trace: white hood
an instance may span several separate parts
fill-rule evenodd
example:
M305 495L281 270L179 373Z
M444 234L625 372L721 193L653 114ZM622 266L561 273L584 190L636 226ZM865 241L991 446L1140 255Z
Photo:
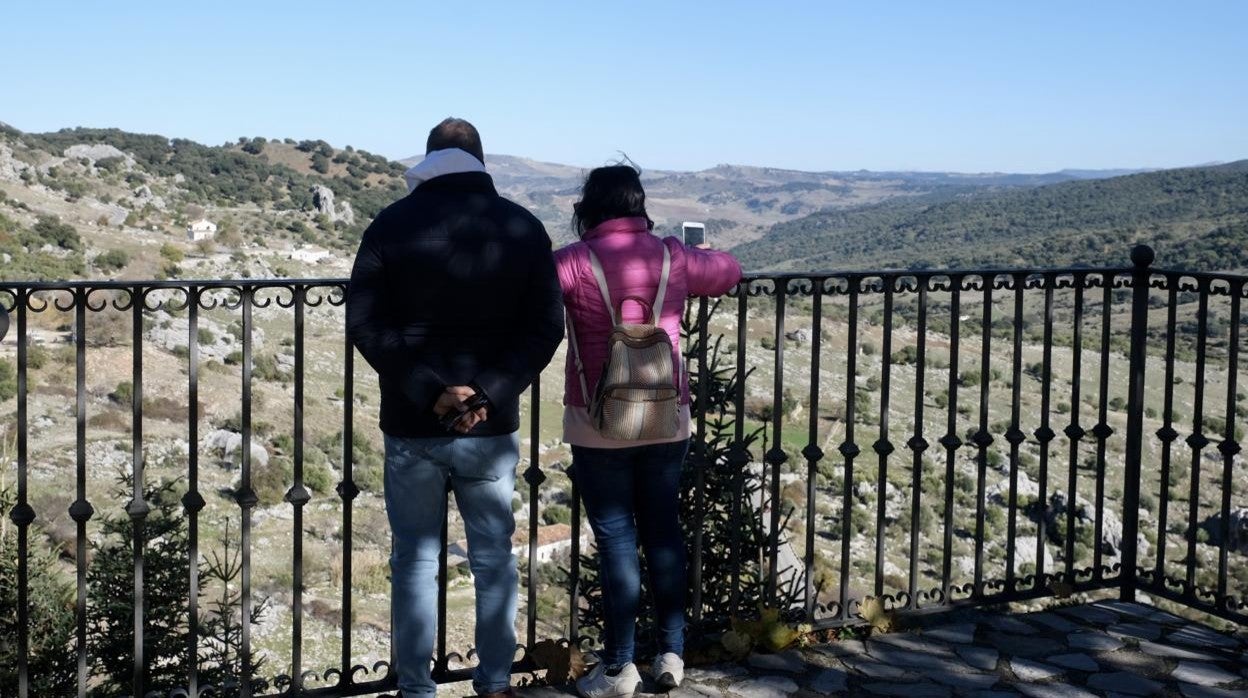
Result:
M422 183L442 175L470 172L485 172L485 165L473 155L459 148L451 148L429 152L424 159L407 170L404 175L409 193Z

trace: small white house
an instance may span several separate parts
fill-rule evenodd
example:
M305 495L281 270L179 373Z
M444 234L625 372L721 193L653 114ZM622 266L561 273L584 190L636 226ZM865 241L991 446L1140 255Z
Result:
M193 242L212 239L215 235L217 231L217 225L206 219L201 219L190 223L187 228L188 239Z
M294 250L289 254L289 259L296 261L312 264L318 263L322 260L332 256L329 251L322 248L309 245Z
M557 553L571 548L573 535L571 526L563 523L538 526L536 557L538 562L546 563L551 561ZM528 535L527 526L522 530L519 526L513 536L512 553L518 557L527 560L528 552ZM586 535L584 530L581 535L582 544L586 543Z

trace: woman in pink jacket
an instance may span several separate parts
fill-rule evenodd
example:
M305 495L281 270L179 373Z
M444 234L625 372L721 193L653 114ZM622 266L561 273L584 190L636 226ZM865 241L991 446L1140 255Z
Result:
M556 265L574 342L569 349L565 375L564 440L572 446L574 475L600 555L605 625L601 662L576 685L585 698L630 697L642 682L632 657L640 592L638 538L646 556L649 584L654 600L659 649L650 671L664 689L677 687L683 678L684 605L687 584L685 548L679 521L680 480L690 436L689 388L680 351L680 322L688 295L722 295L740 281L741 265L728 253L687 247L675 238L660 239L653 235L638 170L624 165L594 169L586 180L572 220L581 240L556 251ZM680 391L678 424L674 437L647 441L609 439L600 434L587 410L607 357L607 342L614 323L592 269L590 250L600 262L607 287L622 323L650 323L650 309L630 296L649 302L658 295L666 245L670 267L658 323L671 339L673 370Z

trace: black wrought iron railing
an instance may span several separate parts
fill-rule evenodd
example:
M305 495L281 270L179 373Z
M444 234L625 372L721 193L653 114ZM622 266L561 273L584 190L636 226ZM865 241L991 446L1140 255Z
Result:
M749 276L726 300L696 300L690 366L698 407L692 456L691 619L706 634L764 601L819 627L856 622L861 601L870 595L901 612L924 612L959 605L1063 597L1093 589L1117 589L1124 600L1145 593L1244 624L1248 618L1248 480L1239 451L1248 408L1240 360L1247 276L1154 269L1151 249L1139 247L1129 267L1032 270L833 272ZM3 651L13 661L0 693L32 697L51 684L83 697L106 683L132 695L365 695L393 689L388 634L373 376L356 362L341 329L346 280L0 283L0 399L0 487L13 525L0 536L2 615L13 627ZM582 585L580 511L554 421L562 369L558 360L542 381L529 390L521 498L522 629L517 672L533 667L527 652L545 637L592 644L580 622L590 590ZM450 600L455 570L449 551L443 555L435 677L444 682L466 678L472 654L453 637L462 617ZM150 577L185 579L185 601L172 628L154 625ZM62 577L73 609L59 626L43 617L58 611L43 595ZM726 535L703 526L712 507L727 507L733 530ZM180 572L170 577L165 542L184 539ZM117 652L116 637L125 639L127 677L100 658ZM174 484L181 503L152 501L156 480ZM121 544L125 572L111 582L101 561L116 559ZM730 570L709 590L703 574L713 563ZM569 503L571 532L556 525ZM179 680L157 678L176 663ZM146 530L163 511L159 536ZM454 544L453 515L443 530Z

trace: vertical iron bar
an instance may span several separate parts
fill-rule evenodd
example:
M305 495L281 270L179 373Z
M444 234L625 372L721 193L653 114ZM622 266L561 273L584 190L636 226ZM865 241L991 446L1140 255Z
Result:
M883 596L884 543L886 524L885 517L888 481L887 476L888 458L894 448L889 439L889 405L891 378L891 359L894 289L895 277L885 276L881 278L884 284L884 318L881 359L882 363L881 372L879 418L879 436L872 449L878 454L877 502L874 588L876 597Z
M838 448L844 459L844 473L842 497L842 542L839 594L841 619L851 618L849 606L850 546L852 531L852 505L853 461L860 451L853 440L855 418L856 372L858 345L857 327L859 280L852 275L848 279L848 291L849 305L848 314L847 363L845 427L845 440Z
M443 506L443 515L439 537L441 544L439 550L437 580L438 585L436 651L434 661L433 678L435 682L442 682L449 669L449 659L446 647L447 629L447 598L449 515L449 498L453 488L448 477L443 495L448 500ZM350 667L351 663L344 663L344 667Z
M1218 448L1223 457L1223 467L1221 509L1217 589L1214 601L1219 608L1226 608L1227 591L1228 553L1230 546L1230 511L1235 459L1241 448L1236 435L1236 411L1241 299L1244 283L1242 279L1231 285L1231 314L1228 346L1225 427L1223 439Z
M449 669L449 659L447 651L447 613L448 551L449 523L449 498L453 489L449 478L443 496L448 500L443 506L443 515L440 534L441 543L438 556L438 568L437 579L438 589L437 612L437 641L433 675L435 681L441 683Z
M251 630L252 594L251 585L251 512L257 501L252 487L251 458L252 428L252 372L253 366L252 313L254 286L243 286L241 294L243 327L242 332L243 352L241 378L242 403L241 486L238 502L240 506L241 562L241 661L240 694L245 698L252 696Z
M1080 442L1085 433L1080 424L1081 406L1083 335L1082 331L1083 319L1084 287L1088 278L1083 274L1075 274L1075 284L1072 347L1072 367L1070 412L1071 420L1065 432L1069 439L1068 498L1066 505L1066 519L1064 549L1066 581L1071 584L1075 583L1074 550L1077 501L1077 490Z
M979 425L974 441L977 446L976 525L974 563L974 579L973 598L983 597L983 567L985 515L985 497L987 456L988 448L993 441L989 431L989 392L991 377L992 288L996 276L986 274L982 277L983 287L981 341L981 359Z
M199 341L198 337L200 289L194 285L187 288L188 332L188 490L183 499L184 509L188 516L188 572L189 580L187 656L188 676L188 698L195 698L198 694L198 651L199 629L198 607L199 585L199 513L204 505L204 501L198 490L198 437Z
M527 613L527 647L532 648L536 643L537 601L537 556L535 546L537 535L539 508L539 484L544 478L539 465L540 421L539 417L540 389L540 375L531 384L529 393L530 415L530 463L523 477L529 486L528 538L529 542L527 569L528 582ZM577 611L577 598L579 594L579 554L580 530L578 493L576 492L575 471L573 466L573 506L575 519L573 523L573 551L571 555L572 575L570 594L571 600L570 615L575 618Z
M342 503L343 560L341 597L342 611L341 632L342 636L341 657L342 674L339 685L349 685L353 683L351 652L353 622L351 586L353 575L353 502L360 492L354 480L354 348L344 329L344 397L343 420L343 480L338 487ZM442 548L443 561L439 568L445 570L445 544ZM446 589L444 582L440 588ZM445 530L442 539L445 543Z
M950 277L951 285L950 314L950 349L947 398L947 431L940 441L946 452L946 460L943 523L942 601L947 606L951 601L952 571L953 517L956 451L963 444L957 429L957 404L959 373L960 296L963 277L954 275Z
M1145 408L1145 394L1147 355L1149 283L1151 276L1148 268L1153 258L1153 251L1142 244L1133 250L1131 256L1134 266L1132 277L1132 299L1126 441L1123 499L1121 569L1120 576L1122 601L1134 601L1138 577L1138 552L1137 543L1143 448L1143 416Z
M923 463L924 454L929 445L924 438L924 421L927 319L927 300L929 277L916 276L919 290L918 305L915 374L914 433L908 444L913 453L912 476L910 549L909 554L910 559L908 592L910 609L918 609L918 582L919 535L922 517L921 502Z
M1015 274L1012 278L1014 285L1014 310L1013 327L1011 405L1010 426L1006 434L1006 439L1009 446L1009 481L1005 593L1009 594L1017 592L1017 582L1015 564L1017 525L1017 502L1019 455L1021 445L1025 438L1020 425L1021 399L1023 310L1025 274Z
M296 694L303 689L303 658L302 654L304 577L303 558L303 520L304 506L311 498L304 481L304 411L305 389L305 306L307 287L301 285L294 287L294 353L293 440L294 483L286 498L292 505L292 532L293 536L292 559L292 660L291 690Z
M1103 281L1101 327L1098 422L1092 432L1097 441L1096 460L1096 475L1093 578L1099 580L1104 577L1102 542L1104 511L1104 492L1105 486L1107 441L1113 432L1108 423L1110 342L1112 319L1112 300L1114 276L1108 272L1102 275Z
M741 513L744 494L745 472L750 460L745 448L745 388L747 380L746 358L747 326L747 310L749 291L749 282L741 282L737 288L738 305L736 323L736 388L734 396L734 433L729 462L733 470L733 491L731 517L731 542L729 554L729 564L731 576L730 603L725 615L737 614L741 593Z
M770 490L770 515L768 540L769 554L769 565L765 596L774 605L778 598L779 552L781 512L780 481L781 467L788 458L782 447L783 411L783 364L785 343L784 324L788 282L783 279L775 279L775 346L773 375L772 447L766 454L765 459L770 468L771 483Z
M144 549L145 520L151 508L144 499L143 484L144 458L142 444L143 410L143 312L146 288L136 286L131 288L132 336L132 463L133 487L132 499L127 508L132 520L134 585L133 598L133 634L134 645L132 685L135 697L145 695L146 664L144 634L144 612L145 602L144 579Z
M87 497L86 446L87 408L86 391L86 332L87 294L82 288L74 291L75 317L74 335L75 351L76 431L76 501L71 505L69 513L76 522L76 597L77 691L79 698L87 696L89 675L87 637L87 523L92 513Z
M1041 379L1042 385L1041 408L1040 414L1041 424L1035 433L1040 448L1038 484L1039 488L1037 505L1041 512L1047 511L1048 505L1048 470L1050 455L1050 444L1055 435L1051 427L1052 365L1054 310L1054 287L1057 282L1057 276L1045 274L1042 372ZM1036 572L1036 588L1046 587L1046 574L1045 555L1047 540L1047 517L1041 514L1037 519L1037 550L1035 566Z
M582 507L576 483L573 479L572 488L572 522L573 536L571 546L572 585L570 591L570 602L568 631L570 640L575 641L579 634L579 629L580 561L580 544L582 525ZM530 544L530 558L536 566L536 532ZM536 525L532 530L536 531Z
M1178 287L1181 279L1176 275L1166 275L1166 281L1168 288L1166 334L1164 393L1163 401L1162 428L1156 433L1161 440L1161 462L1160 499L1157 528L1158 532L1154 584L1164 585L1168 510L1170 502L1170 479L1172 463L1172 445L1178 434L1173 427L1173 417L1177 302Z
M1203 415L1204 411L1204 393L1206 366L1206 339L1208 327L1208 303L1209 285L1207 279L1201 278L1198 282L1199 305L1198 314L1198 330L1196 357L1195 389L1192 434L1188 437L1187 442L1192 452L1192 463L1190 473L1190 480L1188 542L1184 594L1190 597L1195 596L1196 549L1200 498L1201 450L1209 443L1204 433Z
M807 460L806 531L804 562L805 570L804 610L807 622L813 622L818 590L814 587L816 510L815 503L817 493L816 484L817 467L824 454L818 445L818 428L820 393L822 306L824 279L817 277L812 280L813 288L811 371L809 397L809 426L808 443L803 453Z
M10 518L18 525L17 580L18 651L18 698L28 698L30 681L29 668L29 572L28 565L29 525L36 517L28 501L28 383L27 370L28 354L27 307L31 293L26 289L18 289L15 295L15 306L17 314L17 504L10 513Z
M695 469L695 507L697 522L694 528L694 538L692 568L690 572L692 576L692 623L695 629L701 628L703 605L702 582L703 532L705 517L705 471L708 466L706 435L706 407L708 391L707 356L709 339L708 332L708 299L704 296L699 298L697 328L699 347L697 358L698 374L698 385L695 451L692 461Z

